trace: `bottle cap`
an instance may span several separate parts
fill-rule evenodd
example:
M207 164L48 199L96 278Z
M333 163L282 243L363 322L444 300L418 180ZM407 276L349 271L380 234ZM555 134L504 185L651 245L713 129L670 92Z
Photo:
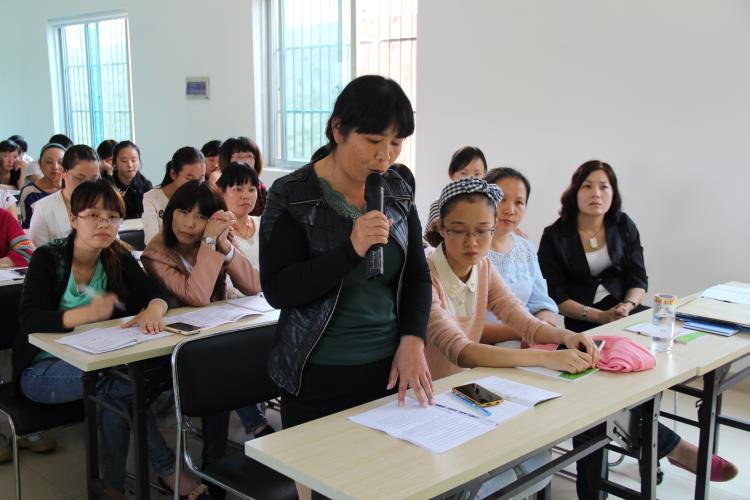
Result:
M654 297L655 304L672 305L676 305L678 300L677 296L673 294L665 293L657 293Z

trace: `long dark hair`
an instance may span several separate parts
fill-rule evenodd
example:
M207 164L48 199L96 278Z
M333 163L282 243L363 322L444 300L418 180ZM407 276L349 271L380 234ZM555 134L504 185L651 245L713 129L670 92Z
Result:
M414 115L411 103L401 87L393 80L377 75L365 75L354 79L345 87L337 98L333 110L326 127L326 136L328 140L328 150L333 151L337 148L333 133L333 121L337 120L340 133L345 137L353 131L364 134L379 134L386 130L391 125L395 126L397 137L406 138L414 132Z
M117 158L120 152L127 148L133 148L137 153L140 164L141 160L141 155L140 150L136 144L129 140L125 140L120 142L115 145L112 151L112 160L115 169L116 165Z
M619 215L621 208L622 201L618 186L617 178L613 169L609 164L598 160L591 160L584 163L576 169L571 178L570 184L563 193L561 197L561 208L559 213L562 219L566 220L574 218L579 213L579 209L577 201L577 195L583 183L592 172L599 170L604 171L609 180L613 193L611 206L605 215L605 219L611 222L615 222Z
M457 172L462 170L472 161L477 158L481 159L484 166L484 171L486 174L487 168L487 162L484 153L478 147L470 146L464 146L453 153L449 166L449 176L451 176Z
M174 211L180 209L190 211L197 205L201 214L208 219L218 210L226 210L226 205L220 193L206 181L193 180L186 183L176 190L170 199L164 212L162 231L165 245L170 248L176 247L178 240L172 228ZM222 269L218 274L211 297L211 301L224 300L226 289L226 272Z
M162 229L166 246L172 248L177 245L178 240L172 228L174 210L181 210L190 211L197 205L201 214L209 219L217 210L226 210L226 205L220 193L206 181L194 180L186 183L176 190L170 199L164 212Z
M170 184L175 180L172 177L171 173L178 175L184 166L197 163L205 163L204 155L194 147L186 146L179 149L174 153L172 158L166 165L166 170L165 175L161 183L161 188Z
M124 219L126 213L125 204L121 196L111 183L103 179L99 179L95 181L86 181L77 186L71 196L71 214L75 216L87 209L94 208L100 203L104 209L116 212ZM132 250L130 246L116 238L110 246L102 250L100 256L104 270L107 276L107 286L109 291L117 291L121 289L123 282L121 258ZM76 231L74 228L71 232L71 238L76 238Z

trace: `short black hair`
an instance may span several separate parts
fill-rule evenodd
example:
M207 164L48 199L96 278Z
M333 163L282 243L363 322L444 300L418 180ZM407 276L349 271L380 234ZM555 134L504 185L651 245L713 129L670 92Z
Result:
M220 140L210 140L201 147L201 153L206 157L211 157L218 156L219 154L221 144L222 144Z
M47 143L55 143L59 144L63 146L67 149L73 145L73 141L65 134L56 134L51 136Z
M196 163L204 163L205 159L203 154L195 148L191 146L186 146L177 150L173 155L172 159L166 164L164 177L161 184L162 187L171 184L174 180L171 175L172 171L177 176L184 166Z
M217 210L226 210L226 205L220 193L206 181L193 180L186 183L176 190L170 199L164 212L162 229L165 243L167 247L176 247L178 240L172 229L174 211L179 209L182 210L191 211L194 206L198 205L200 213L207 218L212 216Z
M21 150L19 145L15 142L11 140L5 140L0 142L0 152L10 152L8 153L16 152L20 152Z
M485 201L493 214L493 221L497 212L497 206L489 196L480 192L475 192L471 193L464 193L456 195L451 198L440 208L439 215L440 224L442 225L442 220L449 215L458 203L463 201L472 203ZM439 231L439 226L434 224L425 231L425 238L430 245L436 248L442 243L444 239Z
M608 221L615 222L618 218L620 213L622 201L618 186L617 178L613 169L609 164L598 160L591 160L580 165L572 175L570 184L563 193L561 197L561 204L560 215L563 220L571 219L575 217L579 212L577 197L579 191L583 183L592 172L599 170L604 171L608 178L612 188L612 202L610 207L605 216Z
M487 183L496 184L503 179L508 178L512 178L521 181L524 185L526 189L526 201L528 202L531 190L530 183L526 177L519 171L510 167L497 167L499 168L494 168L488 171L483 178Z
M101 142L96 149L97 153L101 159L110 158L113 156L113 150L117 143L114 139L108 139Z
M220 147L219 157L219 166L221 171L231 163L231 158L233 154L241 152L252 152L255 158L253 167L256 171L258 175L261 175L263 167L263 161L262 154L258 145L251 138L244 136L239 136L235 138L230 138L223 142Z
M17 135L13 135L8 139L19 145L22 153L26 153L28 150L28 144L24 137L20 135L16 134Z
M239 185L240 186L249 183L256 188L260 188L260 181L255 169L243 162L232 162L222 171L221 175L217 181L218 188L223 192L230 187Z
M101 160L94 149L87 145L79 144L81 145L75 145L68 147L65 151L62 162L63 170L66 172L74 168L77 163L81 161L93 161L98 162Z
M121 151L127 148L132 148L136 150L140 162L141 156L140 150L136 144L129 140L125 140L118 143L114 146L112 154L113 162L116 162L117 157Z
M487 164L484 153L478 147L470 146L464 146L453 153L449 166L449 177L462 170L471 162L477 158L481 159L484 165L484 171L487 172Z
M333 133L334 120L341 134L345 137L354 131L363 134L380 134L393 124L398 138L406 138L414 133L414 111L409 99L397 82L379 75L365 75L354 79L343 89L337 98L331 115L326 126L326 136L329 142L330 151L335 150L336 146Z

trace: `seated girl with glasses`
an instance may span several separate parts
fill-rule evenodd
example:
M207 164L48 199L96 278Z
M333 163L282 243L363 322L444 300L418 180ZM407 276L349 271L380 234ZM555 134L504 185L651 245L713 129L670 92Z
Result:
M501 367L536 365L576 373L595 365L598 352L588 336L555 327L532 316L502 279L487 257L495 227L496 206L503 196L502 190L495 185L476 178L468 178L455 181L445 187L439 199L439 221L435 238L443 240L428 260L433 286L433 300L428 327L427 358L433 378L441 378L474 366ZM526 340L530 344L563 343L572 349L555 351L509 349L481 343L481 338L487 309L511 328L515 339ZM586 353L578 349L579 345L585 348Z
M99 159L97 152L87 145L75 145L69 147L65 152L62 158L62 178L64 182L64 187L56 192L45 197L34 204L34 216L31 221L28 233L37 248L52 240L66 237L71 231L71 200L74 190L82 183L86 181L94 181L100 178Z
M14 379L25 397L38 403L57 404L80 400L83 396L83 371L28 343L28 335L35 332L69 332L78 326L130 315L135 316L122 327L139 326L142 332L155 333L164 330L163 318L168 306L123 243L117 240L117 231L126 211L122 198L108 182L100 180L80 184L73 193L70 202L72 231L67 238L53 241L34 252L27 272L21 299L19 315L20 328L13 351ZM103 475L108 487L118 492L123 492L129 441L129 422L121 414L128 414L133 397L130 383L116 377L107 376L98 387L97 396L110 405L99 407L100 456ZM159 477L168 485L175 485L175 458L159 432L153 414L147 413L147 435L149 458ZM199 486L187 475L181 479L185 495Z
M433 241L442 241L428 259L433 289L432 305L427 330L428 341L425 352L432 377L438 379L474 367L540 366L577 373L595 365L599 354L588 336L557 328L531 315L523 304L516 298L487 257L495 228L497 204L503 199L502 189L477 178L465 178L453 182L444 188L438 201L439 216L436 233L431 235ZM487 309L509 327L513 337L530 343L564 343L570 349L559 351L507 348L481 343ZM515 480L516 476L532 470L548 460L549 452L542 452L517 467L488 481L480 488L477 497L482 498ZM532 485L536 490L544 485Z

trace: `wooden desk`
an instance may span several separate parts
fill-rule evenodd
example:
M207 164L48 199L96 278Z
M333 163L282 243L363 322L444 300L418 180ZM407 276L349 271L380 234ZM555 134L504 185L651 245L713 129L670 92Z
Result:
M627 375L601 372L571 383L516 369L498 369L480 368L458 374L435 382L436 392L444 392L457 385L489 375L494 375L561 393L562 397L539 405L522 416L500 425L497 429L453 450L437 455L382 433L351 422L346 417L383 404L396 396L382 399L246 443L245 450L248 456L332 498L428 498L458 488L482 478L490 471L501 472L532 455L604 421L622 409L648 400L667 388L691 378L695 372L695 366L667 354L659 353L656 369Z
M149 474L146 441L146 411L149 405L145 393L146 380L144 374L158 359L171 355L174 346L187 338L178 334L103 354L90 354L55 342L58 338L71 334L36 333L28 336L30 343L50 353L84 371L84 403L86 415L87 437L87 485L90 499L98 498L100 487L98 455L98 433L96 385L103 371L118 366L125 365L133 391L133 406L132 415L122 415L132 421L135 447L136 493L138 499L148 499L150 495L149 486ZM273 311L265 314L247 317L237 322L226 324L200 332L198 336L230 331L240 332L276 323L278 319L279 311ZM98 327L107 327L125 322L129 317L82 326L75 329L74 334ZM180 308L169 311L168 316L187 312L196 308ZM211 305L219 305L224 303L218 302Z

